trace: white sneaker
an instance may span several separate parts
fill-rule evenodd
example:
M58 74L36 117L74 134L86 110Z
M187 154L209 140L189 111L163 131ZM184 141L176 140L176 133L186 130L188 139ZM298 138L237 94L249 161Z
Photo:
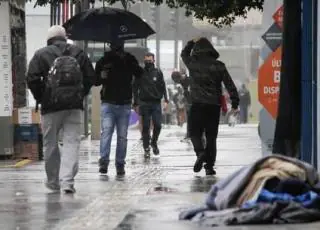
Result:
M53 184L45 183L46 188L50 190L52 192L59 192L60 190L60 186L55 184Z
M64 193L68 194L72 194L76 192L76 191L73 185L69 185L65 186L61 189L65 192Z

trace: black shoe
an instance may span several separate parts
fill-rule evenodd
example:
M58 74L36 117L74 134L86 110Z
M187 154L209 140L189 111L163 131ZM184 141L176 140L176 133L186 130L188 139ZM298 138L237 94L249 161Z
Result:
M156 143L152 143L151 146L153 150L154 155L159 155L160 153L159 149Z
M204 154L199 154L197 157L197 159L194 165L194 168L193 169L195 173L197 173L201 171L203 166L204 160Z
M216 171L212 168L206 168L205 171L207 176L212 175L216 175Z
M186 143L190 142L190 138L188 137L186 137L179 142L182 142Z
M150 148L145 148L144 151L144 157L146 158L150 158Z
M100 158L99 163L99 173L103 174L107 174L108 173L108 169L109 161L102 158Z
M117 176L124 176L126 172L125 173L125 169L124 166L116 166Z

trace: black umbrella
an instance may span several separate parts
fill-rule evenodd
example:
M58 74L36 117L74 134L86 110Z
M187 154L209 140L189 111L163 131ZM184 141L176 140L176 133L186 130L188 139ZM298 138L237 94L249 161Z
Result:
M107 7L103 7L101 8L94 8L80 13L76 15L70 19L63 25L65 28L69 39L74 40L94 41L101 42L109 42L119 40L125 40L146 38L156 32L145 22L141 18L134 14L128 11L120 9Z

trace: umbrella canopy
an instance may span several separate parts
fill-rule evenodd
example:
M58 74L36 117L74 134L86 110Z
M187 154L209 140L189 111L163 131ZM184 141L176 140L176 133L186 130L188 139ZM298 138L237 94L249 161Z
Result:
M106 7L101 8L94 8L80 13L76 15L70 19L63 25L65 28L69 39L74 40L96 41L99 42L108 42L120 40L125 40L146 38L156 32L144 21L139 17L133 13L121 9Z

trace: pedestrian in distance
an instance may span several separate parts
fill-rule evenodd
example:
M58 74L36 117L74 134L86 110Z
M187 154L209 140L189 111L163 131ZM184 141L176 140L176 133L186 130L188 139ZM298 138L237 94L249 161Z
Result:
M163 97L165 101L164 106L166 110L169 101L168 100L167 92L163 74L161 70L155 66L155 57L153 53L147 53L144 58L144 69L142 77L138 79L135 79L134 86L134 107L139 106L139 111L142 118L143 125L142 126L142 131L144 154L146 158L150 158L150 145L155 156L160 154L158 146L158 139L161 131L162 123L162 108L161 101ZM150 136L150 123L151 119L153 124L153 130L151 138Z
M240 90L239 89L240 107L240 122L241 124L245 124L248 123L249 111L249 109L251 105L251 97L250 92L247 88L245 84L242 84Z
M173 100L175 104L177 112L177 116L178 126L182 127L184 123L187 119L186 119L187 101L187 100L184 94L184 90L183 90L182 86L178 85L177 89L177 93L174 95Z
M75 45L67 44L67 38L65 29L60 26L53 26L48 30L47 43L48 45L36 51L29 64L27 75L27 84L37 103L41 105L44 153L45 167L47 178L46 187L55 191L62 189L65 193L75 193L74 179L78 171L79 163L79 154L83 116L83 103L84 97L88 95L93 84L95 75L93 67L86 53L81 49ZM63 145L61 149L59 147L59 132L62 131Z

